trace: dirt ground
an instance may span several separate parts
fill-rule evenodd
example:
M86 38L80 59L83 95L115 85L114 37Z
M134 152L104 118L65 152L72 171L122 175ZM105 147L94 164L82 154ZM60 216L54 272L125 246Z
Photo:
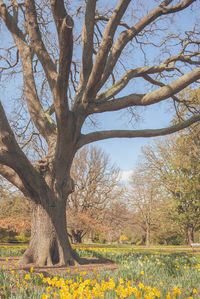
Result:
M32 264L24 265L18 265L19 257L1 257L0 260L0 267L1 269L4 264L5 269L14 270L21 270L22 274L24 271L25 273L30 272L30 268L33 267L33 272L36 273L42 273L46 277L57 276L61 275L65 273L67 274L67 270L71 270L70 271L71 274L75 274L79 272L94 272L92 271L98 272L101 270L108 270L112 271L117 269L119 266L116 264L108 260L104 259L97 259L95 258L85 259L85 264L81 265L69 266L68 267L64 266L55 265L51 267L46 266L44 267L37 267Z

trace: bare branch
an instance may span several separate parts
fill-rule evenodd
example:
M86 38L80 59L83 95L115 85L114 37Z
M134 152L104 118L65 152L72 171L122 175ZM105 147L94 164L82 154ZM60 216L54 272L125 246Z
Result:
M0 164L0 175L1 175L5 178L11 183L19 189L25 196L29 196L29 194L25 188L19 176L18 175L14 170L9 167L2 164Z
M95 16L95 20L98 21L104 21L108 22L109 20L109 18L102 15L102 16L96 14ZM124 22L120 21L119 24L121 26L125 27L126 29L130 29L130 27Z
M168 67L164 66L161 64L160 66L158 65L146 67L142 67L134 69L132 69L128 71L110 88L104 92L103 92L96 97L95 102L97 101L101 101L103 102L108 100L113 97L117 94L128 84L131 79L142 76L142 77L146 74L153 74L158 73L164 71L172 71L175 69L172 67Z
M124 138L149 137L162 136L174 133L188 127L194 123L198 121L200 121L200 114L197 114L187 120L177 124L165 128L157 129L132 130L117 130L99 131L85 135L83 135L77 145L78 148L82 147L82 146L96 141L103 140L111 138Z
M192 0L185 0L181 2L176 5L170 7L166 6L163 5L163 14L165 14L174 13L182 10L186 8L191 5L194 1Z
M200 68L196 68L196 69L180 77L167 85L165 85L159 89L148 93L144 95L138 94L133 94L109 101L100 103L96 102L93 104L91 104L88 110L89 114L95 113L99 113L105 111L114 111L118 110L132 106L146 106L152 104L157 103L174 95L186 87L200 78Z
M17 50L16 56L16 60L14 64L13 64L5 57L1 55L0 54L0 59L2 59L7 63L8 67L1 67L1 69L2 71L8 69L13 68L18 64L19 60L19 51Z
M106 63L109 51L111 49L113 41L113 38L118 25L128 6L130 2L130 0L120 0L119 3L114 11L105 28L99 51L98 51L88 82L85 93L84 93L83 97L82 102L86 104L92 100L96 94L98 90L98 83L104 70Z
M79 82L80 87L78 88L80 88L86 84L89 76L91 72L93 64L93 40L94 30L95 18L96 0L88 0L87 3L85 15L83 28L82 31L82 44L83 42L82 66L80 74L80 84Z
M166 7L173 1L171 0L165 0L158 6L145 16L138 21L134 26L127 30L122 32L119 36L115 44L112 49L110 56L108 58L105 69L104 73L101 79L101 83L99 83L99 90L101 86L102 87L110 75L120 56L122 51L129 41L131 40L139 34L144 28L150 24L155 20L162 15L168 13L172 13L176 11L171 10L173 11L166 12ZM188 6L196 0L186 0L182 2L180 4L179 10L181 10ZM184 2L184 5L180 5Z
M35 5L35 1L33 0L25 0L26 10L26 17L28 21L27 24L28 32L31 43L32 48L33 47L34 51L37 55L41 63L47 77L48 82L52 92L55 86L57 74L56 70L56 66L53 62L46 49L44 43L43 44L41 33L38 24L36 10Z
M31 134L27 141L23 143L23 145L21 146L21 150L22 149L30 143L33 137L33 136L37 135L38 137L39 134L34 132L32 133Z
M68 89L68 84L71 64L72 60L73 42L73 37L72 32L74 24L72 19L67 13L64 4L64 0L50 0L51 8L55 22L57 30L60 50L59 59L59 69L56 87L56 91L54 95L54 107L56 114L57 124L58 128L58 132L62 135L63 128L67 129L68 115L69 109L67 93Z
M58 111L57 107L61 104L62 108L68 111L69 108L67 104L68 104L67 94L69 77L71 64L72 60L73 44L73 37L72 33L73 27L73 22L72 18L68 15L63 19L63 21L59 29L59 40L60 50L59 65L59 69L56 88L56 93L57 95L54 99L55 110L56 112L57 117L61 117L58 115L63 112L62 111ZM57 98L58 95L60 99L58 101Z
M59 36L60 28L62 26L63 20L66 17L67 13L64 5L64 1L62 0L50 0L51 7L52 11L56 26L58 34Z
M34 168L23 152L19 147L16 141L13 133L10 127L3 108L0 102L0 164L7 166L13 170L19 177L24 186L24 189L26 189L30 197L37 202L39 201L39 194L44 187L44 180L42 180L38 172ZM37 192L34 190L38 190Z
M46 116L40 103L37 92L34 79L32 65L32 52L25 40L25 38L22 32L17 25L14 18L9 14L3 1L4 0L0 0L0 15L3 19L6 26L11 33L19 51L21 58L24 76L24 87L26 95L26 99L30 114L33 121L36 127L46 140L49 141L49 137L54 133L55 127L51 124L54 124L52 120Z
M150 77L149 75L145 74L143 77L144 79L154 85L162 87L166 86L165 84ZM179 99L174 95L172 95L171 98L175 101L179 102Z

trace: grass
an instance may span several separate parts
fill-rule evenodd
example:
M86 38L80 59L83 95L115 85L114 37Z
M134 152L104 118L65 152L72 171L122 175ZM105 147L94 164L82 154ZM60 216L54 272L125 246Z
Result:
M3 257L14 256L18 256L22 255L25 251L26 247L27 249L27 244L12 244L2 243L4 244L0 244L0 256Z
M44 299L49 298L114 298L143 298L147 299L158 298L165 298L169 299L176 298L184 298L195 299L200 298L200 267L199 250L195 250L193 255L191 248L169 247L162 247L147 249L142 247L122 246L107 247L99 246L76 246L75 249L81 257L102 257L110 259L119 264L119 268L112 272L107 270L88 272L82 271L77 268L75 273L68 268L62 276L48 277L43 277L43 273L38 273L32 268L29 273L23 274L16 269L6 269L3 266L0 270L0 298L25 298L40 298ZM12 246L4 245L0 247L0 256L3 252L3 256L10 255L21 255L25 248L24 246Z

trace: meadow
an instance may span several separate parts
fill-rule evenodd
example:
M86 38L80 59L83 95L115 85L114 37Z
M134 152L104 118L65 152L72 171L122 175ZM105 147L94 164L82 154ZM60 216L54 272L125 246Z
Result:
M111 260L116 267L111 269L107 267L85 269L81 266L64 268L62 272L56 275L42 269L31 267L21 270L17 263L11 265L10 261L19 256L24 252L26 245L21 245L15 246L2 244L0 247L0 298L10 298L14 299L29 298L40 298L44 299L49 298L82 298L146 298L144 299L163 298L169 299L176 298L186 298L191 299L200 298L200 254L198 249L193 252L190 248L170 247L160 247L148 249L143 247L117 246L113 247L97 246L77 246L74 248L81 257L94 258L103 258Z

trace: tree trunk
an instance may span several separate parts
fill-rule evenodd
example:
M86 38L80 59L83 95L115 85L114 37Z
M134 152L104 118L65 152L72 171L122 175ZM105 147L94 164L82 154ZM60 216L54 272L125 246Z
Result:
M149 248L150 246L150 225L147 225L146 236L146 247Z
M188 226L186 229L186 243L187 245L191 245L192 242L193 244L194 238L194 230L193 226Z
M145 245L146 241L146 234L142 236L141 244L139 245Z
M30 263L34 263L39 266L50 266L54 264L59 263L59 265L74 265L74 256L72 248L68 238L66 224L66 201L57 201L55 207L49 207L49 206L45 208L38 204L34 204L32 212L31 235L31 239L28 247L21 259L20 262L24 264Z
M72 239L73 243L77 244L76 243L82 244L80 243L82 243L83 231L84 230L72 230Z

